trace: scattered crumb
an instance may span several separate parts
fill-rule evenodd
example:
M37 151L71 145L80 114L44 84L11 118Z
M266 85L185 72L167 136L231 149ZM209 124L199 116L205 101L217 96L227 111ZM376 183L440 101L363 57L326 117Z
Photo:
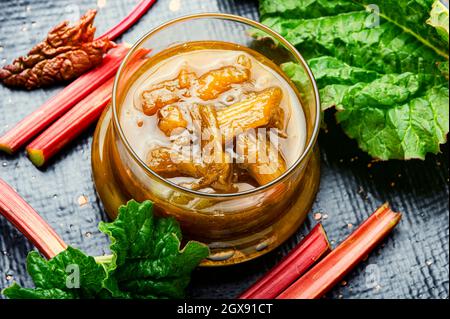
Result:
M226 102L233 102L235 99L235 97L231 95L230 95L226 97Z
M78 197L78 205L81 207L85 205L89 202L88 197L84 196L86 195L80 195L82 196Z
M391 187L395 187L396 183L395 185L395 182L391 182L390 185Z
M328 218L328 214L323 214L322 219L324 219L324 220Z
M372 166L372 163L368 163L367 166L369 168L373 167Z
M349 223L348 222L347 227L348 229L352 229L353 228L353 224Z
M343 163L343 159L340 159L339 162L342 163Z
M106 6L107 0L97 0L97 6L98 8L102 8Z
M173 12L175 12L179 10L180 10L181 6L181 0L171 0L169 3L169 10Z
M342 286L346 286L347 284L347 282L345 280L341 282L341 284Z
M92 237L92 233L90 232L86 232L85 235L85 237L89 238Z
M14 279L14 276L9 274L7 274L5 278L6 278L7 281L10 281Z
M314 216L315 221L316 220L320 220L322 218L322 214L320 213L315 213Z
M137 120L137 125L138 127L142 127L144 123L142 119L138 119L140 120Z
M430 266L434 263L430 260L427 260L426 262L427 266Z

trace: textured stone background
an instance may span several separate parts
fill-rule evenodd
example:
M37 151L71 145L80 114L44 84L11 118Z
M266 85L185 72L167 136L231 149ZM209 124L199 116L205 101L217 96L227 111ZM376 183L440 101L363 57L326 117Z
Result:
M263 274L294 246L320 216L333 244L340 242L370 213L383 202L389 201L395 209L404 213L404 218L392 235L346 278L344 282L327 295L332 298L449 298L449 261L448 144L442 148L443 154L428 156L425 161L370 163L370 159L359 151L355 143L344 136L340 129L331 124L328 133L321 132L322 170L321 187L309 219L290 240L274 252L249 263L229 268L196 270L189 292L190 296L196 298L232 298L242 291ZM97 222L106 219L92 183L90 163L90 148L93 127L52 161L51 165L43 170L36 169L22 153L12 157L0 153L0 176L9 183L52 225L65 241L92 254L101 254L109 242L97 229ZM55 1L38 0L1 0L0 5L0 65L10 62L17 56L26 53L33 44L41 40L50 28L65 18L74 20L88 8L100 7L95 23L100 34L121 19L136 4L134 0L62 0ZM141 20L123 36L122 41L133 42L150 29L169 19L190 13L211 11L233 13L258 20L257 1L221 0L159 0ZM25 258L32 245L4 219L0 216L0 290L15 281L23 285L32 285L25 269ZM60 88L38 90L31 92L12 90L0 86L0 133L5 130L57 92ZM88 199L88 203L80 206L78 201L82 195ZM328 122L333 123L333 115L327 114Z

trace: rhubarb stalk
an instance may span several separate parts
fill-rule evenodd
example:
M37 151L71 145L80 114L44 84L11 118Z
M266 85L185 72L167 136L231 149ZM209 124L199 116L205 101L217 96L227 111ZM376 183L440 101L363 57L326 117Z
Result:
M4 151L11 154L15 152L27 142L47 127L85 97L114 75L119 67L122 60L129 49L127 45L121 44L111 51L105 56L101 65L91 71L84 74L70 84L59 93L21 121L15 126L0 137L0 150Z
M98 119L106 106L110 102L114 77L112 77L108 80L60 118L47 129L26 147L27 154L34 165L39 167L43 165L55 154L68 143L81 134L87 127Z
M401 218L401 214L393 212L387 203L379 208L348 237L336 248L313 267L304 275L277 297L277 299L316 299L321 297L335 285L340 282L345 275L350 271L373 250L392 229L397 225Z
M71 109L49 127L26 147L27 154L34 165L41 167L54 155L70 142L72 141L91 125L97 121L103 111L109 103L111 99L114 80L114 75L98 88ZM141 58L151 51L143 48L137 51L129 63L128 73L132 74L140 68L148 60Z
M50 258L65 250L67 246L64 242L52 229L38 214L29 204L24 201L16 191L0 178L0 213L31 241L45 257Z
M109 40L113 40L120 36L138 21L151 7L157 0L143 0L138 3L126 17L122 20L115 26L110 29L98 38L97 40L102 39L108 37Z
M271 299L277 296L311 267L315 263L321 258L329 252L331 248L322 225L319 222L312 230L281 262L266 274L263 278L258 281L242 294L239 298L244 299Z

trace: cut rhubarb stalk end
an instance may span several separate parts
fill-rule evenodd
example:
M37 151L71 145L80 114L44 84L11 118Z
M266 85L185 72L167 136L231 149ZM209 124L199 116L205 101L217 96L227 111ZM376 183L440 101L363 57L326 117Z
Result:
M61 238L57 234L39 215L15 190L0 178L0 213L31 241L46 258L52 258L67 248L67 246Z
M6 153L11 155L13 154L13 150L9 145L5 144L1 143L3 144L0 144L0 151L2 151Z
M392 211L387 203L379 208L336 248L331 252L299 279L276 298L279 299L316 299L321 297L335 285L340 282L345 275L349 272L371 252L392 230L397 225L401 218L401 213L397 213Z
M319 222L311 231L285 258L262 278L253 285L238 298L243 299L271 299L276 297L287 288L321 258L331 251L331 247L323 227Z
M26 147L29 159L38 167L45 165L48 161L64 147L79 136L84 131L98 120L102 113L109 103L111 99L113 85L115 77L113 76L82 100L54 123ZM143 58L150 50L145 49L139 49L134 56L127 71L132 74L148 60Z
M0 145L4 145L0 150L5 150L9 153L14 153L32 138L43 130L69 110L76 104L110 78L114 76L129 49L126 45L120 44L105 56L101 65L84 74L70 84L54 97L50 99L35 111L26 117L15 126L0 137Z
M121 35L131 27L149 10L156 1L157 0L144 0L139 2L123 20L121 20L118 24L107 31L96 40L101 39L108 37L111 41L115 39Z
M45 158L42 150L27 148L28 157L35 166L39 167L43 166L45 162Z
M54 123L26 147L27 154L32 163L38 167L42 166L62 148L81 134L84 130L97 121L104 109L111 99L112 89L114 77L112 77L75 106Z

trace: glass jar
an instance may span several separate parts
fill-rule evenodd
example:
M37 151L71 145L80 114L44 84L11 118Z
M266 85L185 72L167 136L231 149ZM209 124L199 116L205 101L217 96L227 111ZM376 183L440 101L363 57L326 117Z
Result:
M249 260L271 251L292 235L304 220L314 200L319 184L319 155L316 143L320 122L320 106L318 92L312 73L304 60L297 50L278 34L261 24L242 17L225 14L212 13L186 16L168 22L147 33L133 46L121 65L116 76L113 91L112 103L102 116L96 129L92 149L92 165L94 182L99 196L109 216L115 219L118 207L132 198L141 201L148 199L153 201L157 215L175 217L180 223L185 238L201 241L209 245L212 254L201 265L208 266L229 265ZM161 177L152 171L131 147L121 127L119 119L121 105L128 89L138 73L131 65L142 52L141 48L151 49L147 55L150 59L167 48L193 41L226 41L250 48L260 53L278 65L287 62L294 62L301 66L301 84L296 91L305 115L307 136L304 151L292 166L280 177L265 185L238 193L220 194L195 191L177 185Z

